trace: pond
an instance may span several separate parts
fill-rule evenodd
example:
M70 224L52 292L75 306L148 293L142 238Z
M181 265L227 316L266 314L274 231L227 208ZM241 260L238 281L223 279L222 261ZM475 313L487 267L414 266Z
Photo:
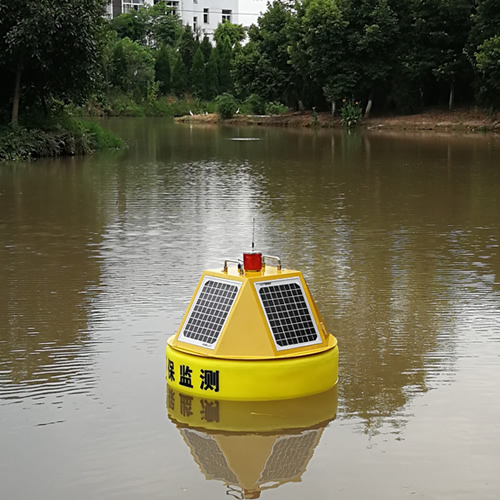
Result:
M497 499L500 489L500 397L500 137L493 135L460 135L419 132L340 131L194 126L157 119L110 119L103 124L127 140L129 149L81 158L52 159L0 165L0 479L2 499L177 498L249 498L284 499L325 498L352 499L368 498ZM285 267L302 270L328 329L339 341L339 384L323 401L290 402L270 408L242 408L203 400L176 407L167 398L165 349L167 338L176 332L204 268L221 268L225 258L237 258L251 246L254 218L256 249L280 257ZM280 415L284 423L246 433L234 423L242 422L241 412ZM234 429L222 432L215 425L219 419Z

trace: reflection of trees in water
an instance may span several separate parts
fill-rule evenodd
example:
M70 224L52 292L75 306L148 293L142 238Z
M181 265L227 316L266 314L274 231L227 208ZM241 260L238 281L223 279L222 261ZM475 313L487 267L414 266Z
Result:
M274 225L269 238L286 265L303 270L328 327L340 340L340 400L344 418L361 417L366 432L373 433L386 421L396 427L404 422L404 408L413 396L435 386L439 377L452 376L457 346L456 321L467 290L461 287L463 271L469 269L483 255L481 273L498 278L498 223L494 218L500 208L493 186L498 186L498 174L493 169L493 160L484 151L483 138L471 143L451 136L432 138L363 136L363 140L334 133L316 137L315 148L301 147L299 140L294 145L278 144L276 161L266 167L262 188L267 199L268 219ZM469 236L451 241L450 234L458 228ZM479 279L476 271L470 278L475 282ZM286 147L294 151L286 156ZM477 229L487 223L489 228Z
M31 395L41 390L37 384L44 384L44 393L53 392L76 376L85 377L91 360L82 355L85 344L89 342L87 327L90 301L99 282L100 265L94 254L95 247L99 242L103 224L102 204L88 171L82 168L80 159L68 159L59 161L38 162L5 169L0 177L2 195L0 199L1 228L0 281L0 363L4 380L3 397L18 397L23 394L22 386Z

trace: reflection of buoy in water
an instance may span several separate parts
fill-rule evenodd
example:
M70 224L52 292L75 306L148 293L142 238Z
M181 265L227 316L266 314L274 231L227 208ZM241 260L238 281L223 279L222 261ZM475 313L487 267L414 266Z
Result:
M337 386L323 393L296 399L277 401L230 401L205 399L176 391L167 384L167 406L169 418L176 424L193 457L206 478L224 482L228 489L227 493L237 498L259 498L261 491L277 487L284 483L300 481L327 424L335 418L337 405Z
M294 398L322 392L336 384L338 376L338 354L337 341L327 330L301 272L282 268L280 259L253 251L243 254L243 261L225 260L223 270L204 271L176 335L169 338L166 350L167 360L167 381L172 388L201 397L207 396L229 400L272 400ZM229 263L238 264L230 268ZM275 266L267 265L270 260Z

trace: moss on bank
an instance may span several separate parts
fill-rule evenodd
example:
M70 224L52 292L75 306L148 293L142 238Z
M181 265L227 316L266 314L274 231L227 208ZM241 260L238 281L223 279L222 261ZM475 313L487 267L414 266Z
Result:
M97 150L122 148L124 144L122 140L93 121L77 120L67 117L60 120L52 120L39 126L5 126L0 128L0 161L28 159L42 157L69 156L89 154Z

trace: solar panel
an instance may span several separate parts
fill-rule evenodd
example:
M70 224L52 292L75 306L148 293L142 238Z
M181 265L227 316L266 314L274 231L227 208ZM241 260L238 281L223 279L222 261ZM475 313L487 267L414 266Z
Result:
M288 278L266 282L256 282L255 286L276 345L277 350L289 349L322 342L321 338L315 321L305 295L299 278Z
M200 287L181 332L179 336L179 340L204 347L214 349L217 341L221 332L241 286L241 282L226 280L205 276L203 283Z

